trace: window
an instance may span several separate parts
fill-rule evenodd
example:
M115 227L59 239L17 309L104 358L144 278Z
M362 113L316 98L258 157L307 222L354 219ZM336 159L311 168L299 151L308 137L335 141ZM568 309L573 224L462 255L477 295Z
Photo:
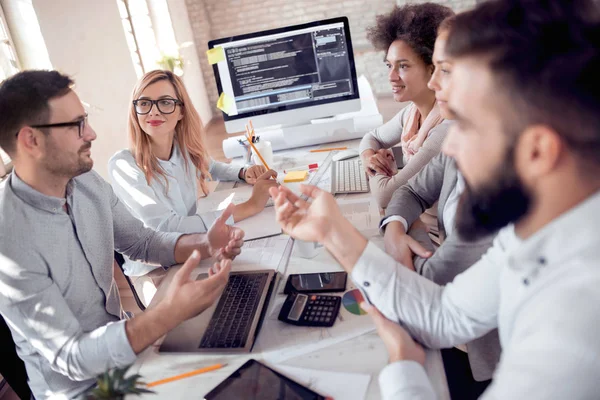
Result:
M157 61L160 57L160 53L158 48L150 14L146 0L117 0L118 5L127 41L133 61L137 76L140 77L146 72L158 68Z
M169 69L179 75L183 73L183 64L179 52L179 47L176 41L168 6L167 0L117 0L123 26L133 62L138 78L144 73L156 69Z
M0 7L0 81L4 81L3 80L19 71L19 64L8 29L1 6ZM0 178L10 171L10 159L6 153L0 148Z

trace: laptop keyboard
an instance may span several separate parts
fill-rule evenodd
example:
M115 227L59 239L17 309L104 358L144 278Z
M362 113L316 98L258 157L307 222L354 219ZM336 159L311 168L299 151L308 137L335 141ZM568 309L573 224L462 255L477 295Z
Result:
M255 318L263 289L267 282L268 273L261 272L246 274L232 274L227 284L200 343L200 348L243 348L246 344L252 324Z
M335 163L334 174L332 177L332 188L333 193L351 193L368 192L369 190L366 173L363 169L361 159L354 159L356 160L340 161Z

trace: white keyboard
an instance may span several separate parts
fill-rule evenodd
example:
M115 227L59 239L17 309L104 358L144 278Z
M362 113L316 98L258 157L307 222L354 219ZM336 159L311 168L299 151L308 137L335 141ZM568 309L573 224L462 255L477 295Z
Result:
M368 192L369 188L366 173L363 168L361 160L357 158L357 159L333 162L331 167L332 173L332 193L361 193Z

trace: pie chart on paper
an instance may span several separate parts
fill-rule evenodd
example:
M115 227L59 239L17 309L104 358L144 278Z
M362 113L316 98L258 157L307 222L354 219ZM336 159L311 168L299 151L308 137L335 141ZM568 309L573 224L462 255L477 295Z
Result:
M345 293L342 298L342 303L345 309L349 312L356 315L364 315L368 313L360 307L360 303L364 301L362 293L358 289L354 289Z

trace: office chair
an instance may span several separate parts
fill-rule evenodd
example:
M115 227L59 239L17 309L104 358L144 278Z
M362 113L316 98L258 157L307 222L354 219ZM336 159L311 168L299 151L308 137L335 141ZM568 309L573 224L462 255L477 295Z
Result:
M124 257L119 253L115 251L114 254L114 258L117 264L123 273L124 276L133 294L134 298L135 301L138 307L143 311L145 311L146 307L145 306L139 297L135 288L131 281L129 276L126 275L124 270L123 267L124 261Z
M10 330L2 316L0 316L0 373L5 380L16 394L23 400L28 400L32 398L31 392L29 387L27 374L24 362L18 357L15 344Z

